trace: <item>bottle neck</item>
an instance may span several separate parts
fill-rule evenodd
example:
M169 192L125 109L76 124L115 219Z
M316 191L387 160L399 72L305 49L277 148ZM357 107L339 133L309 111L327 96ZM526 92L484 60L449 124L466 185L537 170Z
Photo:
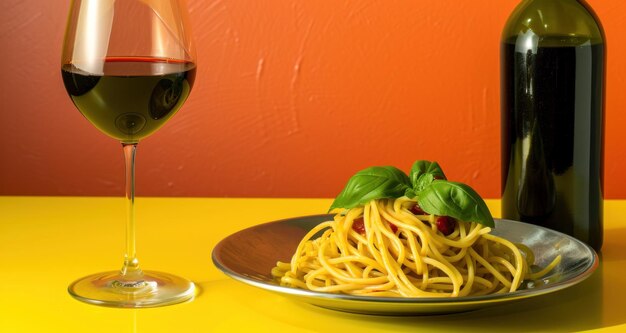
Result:
M583 0L524 0L515 9L509 18L503 31L502 40L511 40L521 35L536 36L540 44L544 39L556 40L563 39L565 44L574 45L581 43L588 43L595 44L604 42L604 33L597 17L588 4Z

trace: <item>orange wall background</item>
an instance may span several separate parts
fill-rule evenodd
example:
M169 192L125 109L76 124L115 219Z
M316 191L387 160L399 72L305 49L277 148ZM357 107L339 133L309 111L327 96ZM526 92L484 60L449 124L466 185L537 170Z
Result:
M438 160L450 178L470 184L486 198L500 197L499 31L518 0L420 0L410 1L264 0L188 0L199 60L196 84L186 105L164 128L139 144L137 159L137 195L144 196L335 197L350 176L358 170L371 165L395 165L407 171L415 159ZM69 1L27 0L2 0L0 23L0 195L123 195L123 164L121 146L90 125L71 104L60 79L60 53ZM623 16L626 11L626 1L589 1L603 22L609 44L607 81L605 197L626 199L626 158L621 140L626 120L626 67L626 29Z

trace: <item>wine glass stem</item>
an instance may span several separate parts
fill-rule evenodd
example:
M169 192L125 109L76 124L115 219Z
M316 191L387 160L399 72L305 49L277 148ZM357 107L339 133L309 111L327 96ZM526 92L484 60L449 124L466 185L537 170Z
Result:
M126 250L124 264L120 273L129 279L140 279L143 274L139 266L139 262L136 256L136 232L135 209L135 154L137 143L122 143L125 162L125 191L127 216L126 225Z

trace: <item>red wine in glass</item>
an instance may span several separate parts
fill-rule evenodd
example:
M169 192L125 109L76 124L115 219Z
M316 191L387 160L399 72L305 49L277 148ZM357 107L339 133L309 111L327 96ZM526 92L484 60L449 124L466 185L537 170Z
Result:
M104 62L104 74L93 74L83 71L70 64L62 65L62 78L67 91L79 111L96 127L113 138L127 143L137 142L153 133L175 114L188 97L194 82L196 69L195 64L185 61L169 59L144 57L107 57Z

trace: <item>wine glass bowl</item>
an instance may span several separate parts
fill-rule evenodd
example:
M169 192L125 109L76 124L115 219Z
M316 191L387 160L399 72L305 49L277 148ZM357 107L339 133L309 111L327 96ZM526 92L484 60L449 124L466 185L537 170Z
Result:
M102 132L122 143L125 161L125 185L127 211L126 234L126 250L122 269L94 274L75 281L68 288L69 293L78 300L93 304L120 307L148 307L173 304L194 298L195 285L186 279L167 273L141 270L136 254L135 233L135 153L138 142L152 134L167 122L184 104L193 86L196 71L195 56L184 0L72 0L70 9L62 56L61 73L64 85L74 104L87 120Z

